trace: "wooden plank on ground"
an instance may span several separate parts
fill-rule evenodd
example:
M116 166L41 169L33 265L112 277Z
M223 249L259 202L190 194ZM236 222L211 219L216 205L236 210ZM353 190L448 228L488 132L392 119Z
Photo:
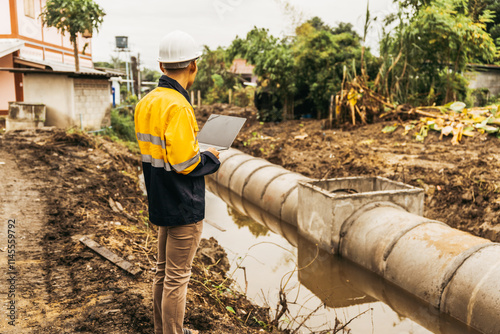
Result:
M226 232L226 229L222 227L216 223L212 221L205 218L204 221L204 222L221 231L222 232Z
M91 239L87 236L83 236L78 240L88 247L97 253L116 265L134 276L141 272L141 269L134 266L134 265L120 257L103 246Z

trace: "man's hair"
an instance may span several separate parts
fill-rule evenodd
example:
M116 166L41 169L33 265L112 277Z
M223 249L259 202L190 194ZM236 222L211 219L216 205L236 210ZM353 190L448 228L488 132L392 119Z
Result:
M185 62L179 63L161 63L162 68L169 73L173 73L173 74L182 72L186 70L192 62L196 61L198 59L196 59Z
M188 67L189 65L193 60L190 60L188 61L176 63L162 63L162 67L167 70L174 69L184 69Z

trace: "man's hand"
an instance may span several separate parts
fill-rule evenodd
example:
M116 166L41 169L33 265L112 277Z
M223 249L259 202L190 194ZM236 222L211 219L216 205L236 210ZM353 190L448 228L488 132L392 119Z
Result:
M218 160L219 158L219 154L221 153L214 148L212 147L208 148L207 151L208 151L214 155Z

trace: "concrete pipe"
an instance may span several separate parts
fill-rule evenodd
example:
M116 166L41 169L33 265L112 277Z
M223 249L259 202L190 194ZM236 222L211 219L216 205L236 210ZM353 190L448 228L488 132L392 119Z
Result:
M325 303L328 307L343 307L360 304L372 303L378 300L389 306L400 315L410 319L434 333L447 334L468 334L479 333L462 323L450 317L438 312L423 301L377 275L353 263L349 260L332 255L318 248L318 246L299 236L298 255L298 267L302 269L298 270L299 281Z
M451 315L472 327L479 329L486 333L500 333L500 290L499 286L500 270L500 244L492 243L484 247L469 257L457 270L446 287L441 298L441 310L446 313Z
M409 213L399 207L381 204L382 205L370 205L365 208L360 209L353 219L348 219L342 228L342 237L339 249L340 255L350 259L368 269L373 271L429 303L439 309L443 291L464 261L471 255L483 247L492 243L488 240L473 236L468 233L454 229L442 223Z
M282 236L293 246L297 247L298 243L298 236L297 227L284 222L263 210L258 206L251 202L236 194L227 188L222 187L217 185L213 179L207 179L206 185L208 190L241 213L251 218L256 222L266 227L273 232Z
M452 228L443 223L422 217L424 193L422 189L378 177L345 178L321 181L315 181L235 150L230 150L221 154L222 165L218 173L209 177L217 184L216 189L229 188L229 201L242 212L265 222L261 209L274 218L265 223L275 232L285 235L281 223L286 222L298 226L298 234L332 254L338 254L374 272L440 310L484 333L499 333L500 323L500 245ZM245 199L253 205L244 204Z
M234 149L230 149L221 153L220 158L222 164L218 172L207 177L217 183L217 185L228 189L233 192L232 196L236 195L240 196L256 205L260 208L281 220L290 224L297 226L298 182L305 181L309 181L310 179L300 174L291 172L279 166L273 164L263 159L253 157ZM245 210L238 203L238 198L230 202L240 211Z

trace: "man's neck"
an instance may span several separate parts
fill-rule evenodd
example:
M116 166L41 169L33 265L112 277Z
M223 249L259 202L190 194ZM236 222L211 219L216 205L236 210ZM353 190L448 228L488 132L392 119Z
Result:
M177 75L170 73L171 74L166 74L168 77L172 79L177 81L184 89L187 89L187 87L189 80L188 76L184 75Z

